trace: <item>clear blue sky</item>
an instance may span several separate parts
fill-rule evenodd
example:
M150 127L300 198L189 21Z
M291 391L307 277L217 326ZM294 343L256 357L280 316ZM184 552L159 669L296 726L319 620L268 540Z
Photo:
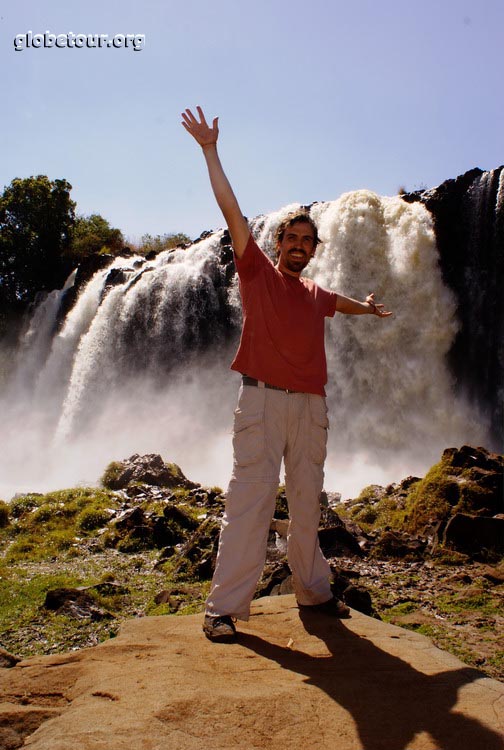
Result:
M246 3L239 0L89 0L85 2L20 0L0 3L0 60L2 79L0 189L16 177L42 174L71 181L79 214L99 213L133 239L145 233L185 232L192 236L223 223L212 198L198 147L180 125L180 111L200 103L209 116L220 115L221 156L245 214L252 216L298 201L331 200L350 189L367 188L384 195L396 194L398 188L432 187L475 166L490 170L504 162L504 98L502 94L504 4L503 0L424 0L420 3L390 0L258 0ZM145 49L14 49L14 36L31 30L35 33L146 34Z

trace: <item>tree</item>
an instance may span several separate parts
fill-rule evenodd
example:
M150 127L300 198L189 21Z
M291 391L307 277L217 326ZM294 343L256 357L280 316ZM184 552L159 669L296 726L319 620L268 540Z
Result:
M21 308L32 301L37 292L61 287L69 271L69 262L63 257L69 247L75 216L75 204L70 198L71 185L65 180L49 180L48 176L40 175L23 179L15 178L0 197L0 310L4 312Z
M107 252L115 255L121 250L124 244L124 239L120 230L116 228L111 227L108 221L98 214L92 214L88 216L80 216L76 219L72 234L71 246L69 252L70 257L76 262L95 254L103 252Z

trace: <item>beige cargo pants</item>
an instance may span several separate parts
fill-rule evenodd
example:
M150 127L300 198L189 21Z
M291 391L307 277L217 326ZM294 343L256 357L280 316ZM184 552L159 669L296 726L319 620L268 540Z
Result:
M330 568L321 551L318 540L318 528L320 517L319 495L323 487L323 466L326 454L328 420L325 398L313 394L284 392L263 387L242 385L235 414L233 439L234 457L233 473L228 489L215 571L207 604L207 615L230 615L242 620L248 620L251 601L264 565L269 528L274 512L282 456L285 464L286 492L289 506L290 520L287 542L288 562L292 572L296 599L301 604L309 605L325 602L332 597L329 581Z

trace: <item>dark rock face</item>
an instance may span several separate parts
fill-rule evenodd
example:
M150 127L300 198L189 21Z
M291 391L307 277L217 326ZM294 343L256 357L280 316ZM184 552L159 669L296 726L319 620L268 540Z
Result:
M319 540L322 551L326 557L331 556L345 554L363 556L364 554L354 534L344 526L333 526L326 528L319 529Z
M350 583L343 591L341 597L344 602L353 609L354 609L368 616L376 616L370 593L364 586L356 586Z
M87 258L83 259L79 265L73 286L66 291L62 299L57 320L58 325L62 324L66 316L76 302L81 290L96 272L112 264L114 260L114 256L107 254L101 255L92 255Z
M465 445L458 449L453 448L447 449L443 452L442 460L447 470L457 480L454 486L456 490L453 504L463 502L465 510L469 510L469 514L488 515L495 515L504 511L504 456L492 453L481 447L477 448Z
M504 277L504 203L503 166L489 172L473 169L455 179L448 180L432 190L412 192L401 197L408 202L421 201L433 215L441 268L444 280L455 293L458 303L457 315L460 322L460 328L448 357L451 368L456 378L456 386L488 418L496 446L502 444L504 419L503 410L504 385L502 375L504 368L504 296L502 292Z
M479 516L456 513L449 521L444 531L443 538L443 545L453 548L460 552L471 555L475 559L486 559L489 551L500 555L504 553L504 518Z

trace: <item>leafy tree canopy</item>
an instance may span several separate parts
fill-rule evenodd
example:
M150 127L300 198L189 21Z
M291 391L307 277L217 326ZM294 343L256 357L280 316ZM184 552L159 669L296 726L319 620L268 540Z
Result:
M37 291L55 288L63 283L68 270L67 264L62 261L62 255L69 249L74 221L75 204L70 198L71 185L65 180L50 180L44 174L23 179L15 178L0 197L0 307L14 308L32 300Z
M72 240L70 250L70 256L77 262L91 255L99 253L104 253L117 254L124 247L124 239L120 230L116 228L111 227L108 221L98 214L92 214L88 216L78 216L75 222L72 234Z
M0 196L0 335L6 331L10 321L15 321L35 298L38 292L61 288L72 269L82 261L93 255L103 253L117 254L123 249L124 239L120 230L110 226L109 222L98 214L75 217L76 203L70 199L71 185L64 179L50 180L47 176L39 175L22 179L16 177ZM191 241L184 233L152 236L148 234L143 236L138 251L144 254L151 252L157 253Z

